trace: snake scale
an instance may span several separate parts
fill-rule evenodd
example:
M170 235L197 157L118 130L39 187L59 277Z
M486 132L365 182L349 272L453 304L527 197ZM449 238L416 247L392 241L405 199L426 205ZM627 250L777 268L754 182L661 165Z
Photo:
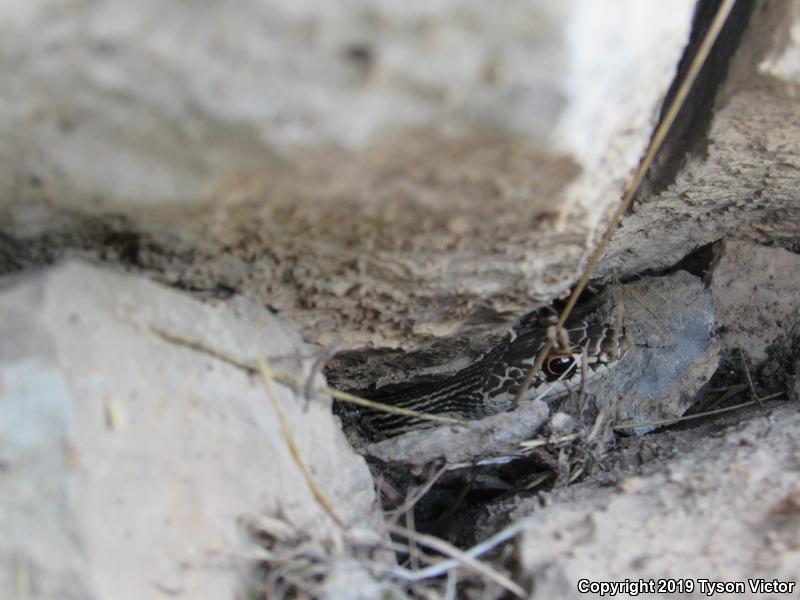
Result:
M440 380L418 384L387 385L374 391L367 396L384 404L431 414L474 420L493 415L510 408L526 374L548 338L547 328L553 319L534 313L520 320L511 333L474 363ZM612 326L589 315L570 319L565 326L569 343L569 348L555 348L549 352L523 399L545 398L551 400L564 395L581 382L585 370L588 382L604 374L622 358L633 343L623 327ZM372 440L386 439L409 431L431 427L437 424L422 418L362 408L359 412L359 428ZM586 352L588 368L583 370L581 355Z

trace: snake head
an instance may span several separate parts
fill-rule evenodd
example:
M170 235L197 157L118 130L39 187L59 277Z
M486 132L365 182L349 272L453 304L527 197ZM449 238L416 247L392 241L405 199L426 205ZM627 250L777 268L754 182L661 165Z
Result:
M571 378L574 371L580 369L582 353L586 353L587 363L592 371L597 371L614 364L623 358L630 348L635 345L633 337L627 333L624 327L619 328L606 324L590 324L583 322L578 326L567 329L570 345L569 350L555 349L547 355L542 365L542 371L545 379L549 381L563 380Z

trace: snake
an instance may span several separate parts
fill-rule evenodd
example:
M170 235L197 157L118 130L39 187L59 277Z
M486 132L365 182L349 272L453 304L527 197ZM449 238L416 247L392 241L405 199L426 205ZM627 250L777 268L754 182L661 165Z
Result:
M392 384L378 388L367 396L376 402L429 414L452 417L464 420L477 420L508 410L515 405L515 398L530 368L547 341L553 339L551 326L554 319L537 313L522 318L500 342L467 367L433 382ZM569 394L570 390L601 377L619 363L634 343L623 326L617 326L590 317L575 317L564 324L563 344L555 343L542 362L539 372L534 375L521 401L540 399L551 401ZM416 430L434 427L437 423L423 417L399 414L370 409L360 409L359 428L368 439L378 441Z

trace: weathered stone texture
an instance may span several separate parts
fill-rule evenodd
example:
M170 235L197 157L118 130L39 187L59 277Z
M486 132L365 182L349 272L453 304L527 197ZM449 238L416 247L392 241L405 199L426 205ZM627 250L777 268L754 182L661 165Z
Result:
M254 544L248 541L242 520L268 515L281 519L322 546L338 539L342 534L312 496L285 442L261 380L223 361L157 336L154 327L233 355L253 358L260 353L272 360L273 367L302 378L311 372L306 350L296 333L264 310L242 301L216 306L205 305L150 282L76 264L68 264L45 272L4 281L0 296L0 540L0 590L17 598L160 598L169 593L194 598L233 598L252 562ZM331 414L329 401L305 401L279 385L276 393L303 456L322 490L336 503L336 513L344 522L368 527L377 522L371 476L363 460L351 451Z
M550 411L545 403L537 400L529 403L511 412L506 412L469 423L468 427L449 425L438 426L435 430L413 431L394 438L368 445L362 449L362 453L388 464L414 468L418 468L435 461L443 461L451 466L458 464L470 464L499 457L511 457L520 454L521 448L519 442L534 436L547 421Z
M768 248L754 243L728 241L720 245L711 275L711 288L717 305L721 341L728 349L745 352L756 363L762 362L767 355L767 347L779 338L800 326L800 256L780 248Z
M794 406L774 407L746 423L734 425L712 436L708 430L676 432L660 441L663 455L673 459L629 470L625 478L614 487L590 482L555 492L546 499L544 507L530 503L516 512L517 519L530 512L518 547L522 577L534 583L531 598L582 598L576 587L579 579L614 581L673 578L692 579L695 583L694 597L700 597L697 580L736 581L752 577L796 582L800 559L797 541L800 525L800 480L797 469L799 449L796 434L800 418ZM775 598L773 594L747 594L752 598ZM660 440L652 439L647 444L654 449Z
M405 345L453 333L481 315L523 311L566 290L594 242L599 227L640 156L688 36L694 0L645 3L627 0L606 7L587 0L509 2L497 7L480 1L425 3L360 0L335 9L322 3L251 0L237 4L104 1L64 3L15 0L0 7L0 65L6 74L0 95L0 207L6 220L1 233L17 238L67 227L68 243L91 246L82 216L100 217L111 228L141 230L158 238L166 229L188 242L190 256L176 277L193 289L226 285L283 310L312 339L352 347L371 343ZM166 257L144 266L163 273ZM174 251L175 240L167 238L165 252Z
M608 404L613 410L616 424L644 424L632 430L642 434L657 428L651 422L681 417L695 400L698 392L712 376L719 364L720 348L715 338L716 314L713 296L700 279L683 270L667 276L647 278L626 284L617 294L618 302L624 309L624 321L627 332L634 338L635 346L610 374L592 385L590 391L599 401L600 405Z
M673 265L693 249L726 237L746 238L764 244L776 244L797 251L800 238L800 204L797 191L800 187L800 84L796 75L800 67L800 2L780 0L740 4L741 10L753 10L739 44L724 46L732 57L726 80L718 81L720 73L710 71L699 83L711 99L711 106L705 106L706 97L700 93L685 110L698 114L696 121L667 144L671 163L681 165L676 176L660 191L655 183L644 190L637 210L626 217L597 273L605 277L615 270L629 273ZM707 89L710 84L721 87Z

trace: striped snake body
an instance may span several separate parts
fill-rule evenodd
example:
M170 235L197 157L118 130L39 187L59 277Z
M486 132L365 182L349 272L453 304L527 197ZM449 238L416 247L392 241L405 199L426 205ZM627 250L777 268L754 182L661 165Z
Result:
M385 404L426 413L472 420L494 415L510 408L525 376L548 338L547 325L539 319L534 322L522 320L512 333L475 363L441 380L416 385L386 386L369 395L372 399ZM569 339L569 348L551 349L522 400L541 398L550 400L563 396L580 384L585 370L588 382L603 375L623 357L632 344L624 329L585 319L576 319L567 323L565 328ZM360 411L359 426L370 439L384 439L410 431L434 426L435 422L416 417L365 409ZM588 369L581 368L583 352L586 352Z

